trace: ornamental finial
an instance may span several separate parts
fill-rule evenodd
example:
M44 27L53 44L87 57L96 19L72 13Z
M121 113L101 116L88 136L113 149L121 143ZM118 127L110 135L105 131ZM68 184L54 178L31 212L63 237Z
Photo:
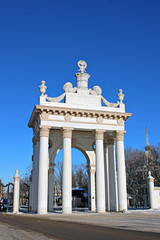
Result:
M86 72L85 69L87 67L87 63L83 60L80 60L78 63L79 70L77 71L80 71L82 73Z
M45 81L43 81L45 80L41 81L41 85L39 87L41 95L42 96L44 96L45 91L46 93L46 89L47 87L45 85Z
M124 98L124 94L122 93L122 89L119 89L119 94L117 95L119 99L119 100L121 104Z

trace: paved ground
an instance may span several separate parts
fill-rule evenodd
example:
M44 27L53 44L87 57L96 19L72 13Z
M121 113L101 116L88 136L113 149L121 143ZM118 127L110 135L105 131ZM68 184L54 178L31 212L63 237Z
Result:
M59 221L64 221L77 223L90 224L98 226L110 227L115 228L126 229L140 231L151 232L160 233L160 211L156 211L144 210L142 211L130 211L126 213L107 213L103 214L91 213L75 212L71 215L64 215L60 213L58 214L52 213L45 215L31 215L35 218L47 219ZM25 215L28 216L28 214Z
M44 217L36 215L22 214L15 215L13 214L0 214L0 240L36 240L34 239L43 240L55 239L58 240L62 239L69 240L90 240L88 239L97 240L128 240L126 239L133 240L141 240L160 239L160 235L158 233L134 231L108 227L96 226L92 224L79 224L74 221L77 217L81 215L81 221L85 218L84 214L73 214L70 218L75 218L73 219L74 223L68 222L67 218L69 217L65 216L65 221L61 216L61 220L57 221L58 220L53 219L53 214ZM97 215L98 217L96 221L101 218L105 219L105 215ZM90 216L87 216L88 220ZM93 213L91 217L93 217Z
M4 224L0 222L0 240L13 240L11 239L16 240L49 240L50 238L45 237L43 234L27 230L28 231L20 229L14 227L14 226L6 224Z

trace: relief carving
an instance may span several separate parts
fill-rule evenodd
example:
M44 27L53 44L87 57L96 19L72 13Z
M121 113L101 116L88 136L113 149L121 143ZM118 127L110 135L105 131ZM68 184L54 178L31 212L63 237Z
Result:
M72 117L71 114L67 113L66 113L64 117L65 120L67 121L71 121Z
M123 126L124 125L124 121L123 118L119 118L117 121L118 125Z
M100 116L98 117L97 117L96 121L98 122L96 123L102 124L103 122L103 118L104 117Z

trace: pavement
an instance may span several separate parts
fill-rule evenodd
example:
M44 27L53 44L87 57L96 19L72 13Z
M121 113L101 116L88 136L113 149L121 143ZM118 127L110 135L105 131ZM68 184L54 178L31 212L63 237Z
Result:
M0 213L0 240L48 240L52 239L57 240L86 240L90 239L95 240L140 240L153 240L160 239L160 211L132 211L125 213L111 213L99 214L91 212L75 212L70 215L65 215L61 213L51 213L44 215L25 213L14 214L12 213Z
M38 240L36 239L41 240L50 240L50 238L45 237L43 234L37 233L33 231L27 231L19 229L17 229L14 227L8 224L4 224L0 222L0 240Z
M109 213L99 214L91 212L74 212L70 214L52 213L45 214L43 215L24 213L18 213L20 214L27 217L31 217L32 216L34 218L45 219L64 222L78 223L91 225L107 227L129 230L148 232L160 233L160 210L146 210L136 211L132 210L125 213Z

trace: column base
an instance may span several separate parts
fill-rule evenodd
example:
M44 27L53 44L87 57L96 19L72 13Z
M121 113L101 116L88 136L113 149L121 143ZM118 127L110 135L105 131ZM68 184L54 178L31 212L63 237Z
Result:
M47 214L48 213L45 208L41 208L40 210L39 208L37 214Z
M72 214L72 210L68 209L69 210L62 210L62 214Z

